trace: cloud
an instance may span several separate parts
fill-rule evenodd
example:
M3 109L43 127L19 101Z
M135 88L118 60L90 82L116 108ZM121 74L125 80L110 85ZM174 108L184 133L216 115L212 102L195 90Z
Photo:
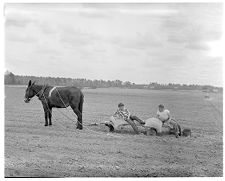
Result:
M13 19L7 19L5 23L6 26L12 26L23 27L30 23L33 23L33 21L29 19L22 19L18 20L17 18L17 20Z
M58 26L50 23L47 21L43 21L38 24L36 25L39 26L43 33L48 34L58 33L57 32Z
M112 43L117 45L126 49L143 50L150 48L157 47L161 46L162 44L162 40L161 42L159 37L157 40L157 37L153 37L145 36L145 35L141 37L139 36L131 38L115 37L111 40Z
M124 8L122 9L118 9L118 12L123 14L134 15L149 15L153 16L151 15L164 16L168 16L168 14L176 14L177 12L176 10L162 9L143 9L145 10L141 9L128 9Z
M40 44L36 50L36 53L41 54L47 55L51 55L52 57L56 57L60 55L62 55L60 51L59 51L55 48L48 46L40 46Z
M8 26L13 26L24 27L32 23L34 23L38 22L38 18L37 20L36 17L37 14L33 12L28 9L27 10L23 8L19 9L16 9L11 5L6 4L4 11L5 16L6 20L5 25Z
M142 3L132 3L128 4L118 3L104 3L102 4L82 4L84 8L84 9L88 9L91 12L101 11L106 12L111 12L123 14L134 15L158 15L156 16L162 15L166 15L170 14L177 13L176 9L168 9L166 5L161 4L161 5L156 4Z
M17 72L21 74L33 74L48 76L81 77L95 79L115 79L128 80L138 83L147 83L151 81L168 82L178 82L185 83L189 82L202 83L221 84L221 70L216 71L216 69L221 69L221 59L212 59L210 52L215 56L216 54L214 42L220 39L222 35L222 9L219 4L176 4L172 3L168 4L137 4L11 4L6 6L6 56L7 66L11 66ZM16 60L21 61L21 63L15 62Z
M222 15L221 11L222 7L218 4L210 4L210 9L207 3L205 6L197 4L198 5L192 4L187 5L189 6L185 6L177 5L177 9L179 13L175 14L172 14L172 15L165 18L162 25L167 30L168 34L168 40L172 42L178 43L211 41L216 39L220 39L222 36Z
M60 36L60 42L66 45L67 47L74 48L85 46L93 45L96 41L100 40L100 38L93 34L79 30L80 29L75 29L72 27L63 26L62 29Z
M203 50L208 51L210 49L208 45L204 42L197 42L191 43L192 42L188 43L185 47L189 49L198 50Z
M30 43L36 43L38 41L37 38L36 38L33 36L26 34L17 34L10 32L6 32L6 40L17 42Z

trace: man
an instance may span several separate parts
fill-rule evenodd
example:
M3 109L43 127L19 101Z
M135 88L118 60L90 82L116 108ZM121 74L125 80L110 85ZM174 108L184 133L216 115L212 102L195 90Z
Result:
M171 119L170 111L166 109L165 109L164 105L160 104L158 107L157 114L157 118L162 121L162 126L166 126L170 128L173 133L174 131L175 136L178 137L180 133L179 134L180 130L180 127L178 123L173 119Z
M124 119L126 121L131 125L137 135L138 133L139 135L138 128L134 122L134 120L138 121L141 124L145 124L145 122L141 120L141 119L134 115L131 115L128 109L126 109L123 103L119 103L118 106L118 110L114 113L113 117L120 118Z
M169 121L171 116L170 115L170 111L164 108L164 105L160 104L158 107L157 114L157 118L161 120L163 124L165 123L169 123L167 122ZM169 124L168 126L170 126Z

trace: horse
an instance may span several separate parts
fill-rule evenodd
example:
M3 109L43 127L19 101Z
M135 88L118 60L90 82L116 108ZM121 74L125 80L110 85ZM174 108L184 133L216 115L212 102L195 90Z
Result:
M29 103L31 99L35 96L37 96L41 102L44 110L45 124L44 126L51 126L52 124L52 119L51 121L52 115L52 108L66 108L70 106L75 114L76 114L78 119L77 124L77 129L81 130L83 129L82 120L82 113L84 98L84 96L82 92L79 88L73 86L55 87L47 85L37 85L29 79L28 85L25 92L25 97L24 99L25 103Z

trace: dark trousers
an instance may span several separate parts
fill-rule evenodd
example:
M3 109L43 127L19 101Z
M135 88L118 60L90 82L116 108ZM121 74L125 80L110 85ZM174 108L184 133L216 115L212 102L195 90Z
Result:
M134 115L130 115L130 118L133 122L135 120L141 124L145 124L145 122L136 116Z
M130 115L130 119L125 120L132 126L132 127L136 134L140 133L138 132L138 128L134 122L135 119L137 121L141 124L145 124L145 122L141 120L141 119L136 116Z

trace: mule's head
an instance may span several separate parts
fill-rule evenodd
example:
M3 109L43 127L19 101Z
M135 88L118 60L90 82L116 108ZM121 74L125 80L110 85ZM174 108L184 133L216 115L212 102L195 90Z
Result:
M35 96L35 92L34 91L33 86L35 83L34 81L32 84L31 79L28 84L28 86L25 92L25 98L24 99L25 103L29 103L31 99L31 98Z

